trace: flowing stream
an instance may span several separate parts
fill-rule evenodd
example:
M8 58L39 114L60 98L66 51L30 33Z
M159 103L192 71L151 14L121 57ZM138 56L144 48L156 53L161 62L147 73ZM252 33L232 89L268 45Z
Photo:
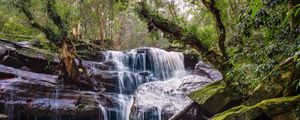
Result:
M133 49L129 51L125 52L117 51L108 51L104 52L105 58L105 62L112 62L115 64L115 68L112 68L108 71L113 72L117 72L118 78L118 90L114 91L106 91L105 93L113 98L119 105L111 108L107 107L99 106L102 111L103 116L105 116L100 119L109 120L129 120L130 112L131 107L134 101L133 99L134 93L138 86L144 83L155 81L164 81L175 78L180 78L186 76L187 74L184 67L184 63L183 54L178 52L169 52L156 48L143 47L141 48ZM160 110L156 110L158 111L156 118L150 118L156 120L161 120L161 115ZM144 120L144 117L131 117L130 119Z

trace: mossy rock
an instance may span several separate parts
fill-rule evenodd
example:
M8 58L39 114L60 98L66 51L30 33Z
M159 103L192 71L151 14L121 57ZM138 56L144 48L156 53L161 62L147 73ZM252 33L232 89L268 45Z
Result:
M17 53L24 56L33 58L38 59L44 59L49 61L58 62L59 62L58 55L51 53L45 50L34 48L22 48L19 50L17 50Z
M255 105L251 106L240 105L218 114L212 117L212 120L250 120L255 119L262 116L266 115L270 118L274 116L278 115L282 113L286 113L298 109L300 100L300 95L297 96L276 98L265 100Z
M288 71L282 73L280 78L274 78L271 80L267 82L262 82L255 88L253 92L248 99L242 102L242 104L250 106L250 105L254 105L264 100L274 98L281 95L284 90L287 89L287 85L288 86L291 80L292 74L292 72ZM288 88L288 89L292 89L290 88Z
M196 102L207 112L211 115L213 115L219 112L221 112L234 106L239 105L241 99L241 95L237 92L231 87L226 86L225 82L223 81L217 81L217 82L210 84L197 91L192 92L189 96L192 100Z

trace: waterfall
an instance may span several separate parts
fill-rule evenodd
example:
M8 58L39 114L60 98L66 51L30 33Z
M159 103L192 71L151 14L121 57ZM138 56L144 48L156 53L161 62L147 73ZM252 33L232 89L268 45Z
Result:
M113 62L115 66L108 70L112 72L117 72L118 78L118 89L116 92L106 91L107 95L113 96L111 97L120 104L117 108L112 108L100 106L101 111L103 111L102 114L107 114L105 119L113 120L111 119L122 120L129 120L129 116L131 107L133 103L133 94L137 87L142 84L153 81L163 81L167 80L171 78L177 78L182 77L186 75L184 64L183 54L178 52L168 52L161 49L156 48L144 47L133 49L125 52L117 51L104 51L105 58L105 62ZM161 108L157 108L158 113L157 115L159 120L161 119Z

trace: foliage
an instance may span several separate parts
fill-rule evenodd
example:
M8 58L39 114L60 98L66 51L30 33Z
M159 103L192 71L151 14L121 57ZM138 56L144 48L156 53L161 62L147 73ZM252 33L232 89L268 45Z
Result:
M0 37L16 41L20 41L36 39L43 39L43 35L38 32L38 31L31 29L30 28L30 27L21 23L20 18L19 18L16 16L11 16L13 17L9 17L8 20L4 23L0 33Z
M229 52L231 57L230 61L235 65L234 69L230 72L228 74L240 87L243 91L247 92L247 91L251 92L256 85L260 82L267 81L271 78L275 78L279 76L279 71L274 70L276 66L287 58L293 55L299 50L299 38L293 39L294 33L292 33L288 23L286 19L289 11L285 0L269 1L264 3L259 0L252 0L254 1L249 1L244 5L249 7L245 9L245 14L240 15L239 19L238 28L235 32L243 31L236 35L239 39L234 41L235 45L230 47Z
M279 76L280 71L273 69L279 64L287 58L299 51L300 45L300 38L298 34L295 34L290 26L291 19L300 14L300 5L299 3L292 8L288 8L290 0L216 0L216 6L220 11L222 20L225 25L227 34L226 39L226 48L230 58L229 61L234 67L225 75L232 80L232 84L239 86L238 89L247 93L251 92L259 82L267 82L272 78ZM148 31L146 22L140 20L133 10L138 0L128 1L130 0L86 0L82 1L67 0L63 1L57 1L55 8L67 23L68 30L71 31L79 25L81 37L79 38L92 44L94 40L111 40L114 44L114 49L128 49L143 46L166 47L170 45L177 46L186 46L186 44L175 40L171 43L167 42L166 34L160 31ZM163 15L163 17L184 29L183 33L193 33L207 46L213 51L217 51L217 34L214 17L202 3L201 0L156 0L154 1L148 0L148 4L158 11L151 14ZM45 37L42 33L31 28L27 22L25 17L16 10L11 2L4 0L0 0L0 37L12 40L19 41L30 40L30 41L38 39L41 43L41 47L45 49L55 49L47 41ZM35 16L38 22L53 29L59 34L59 31L52 22L47 19L45 5L45 1L35 0L31 0L30 9L34 11ZM299 67L300 62L297 58L294 62L296 68ZM295 80L294 84L298 91L299 80ZM292 68L284 68L288 71Z

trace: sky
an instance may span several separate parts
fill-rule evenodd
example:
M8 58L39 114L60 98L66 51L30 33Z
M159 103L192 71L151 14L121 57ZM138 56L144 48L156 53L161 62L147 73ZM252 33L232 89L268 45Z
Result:
M193 9L192 5L189 3L183 0L167 0L167 2L172 2L178 7L179 11L178 12L180 15L187 14L188 11L192 9ZM190 14L186 16L188 17L186 18L188 21L192 19L194 17L192 16L194 15Z

